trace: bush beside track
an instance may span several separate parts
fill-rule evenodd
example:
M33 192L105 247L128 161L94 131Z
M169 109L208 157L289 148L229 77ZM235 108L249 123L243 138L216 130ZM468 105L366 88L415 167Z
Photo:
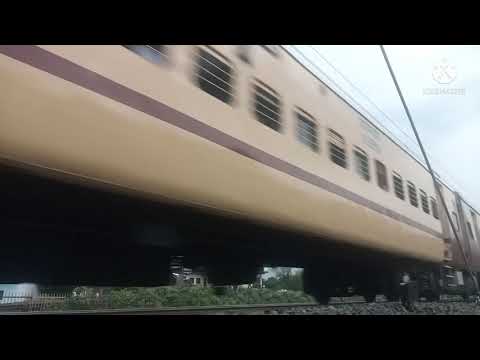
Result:
M84 310L107 309L150 308L194 306L261 304L298 303L312 303L313 299L302 292L289 290L279 291L268 289L249 288L227 289L225 295L217 295L213 288L179 287L161 287L157 288L139 288L109 289L100 297L86 296L71 296L63 298L63 301L58 301L47 304L41 308L46 311L59 310Z

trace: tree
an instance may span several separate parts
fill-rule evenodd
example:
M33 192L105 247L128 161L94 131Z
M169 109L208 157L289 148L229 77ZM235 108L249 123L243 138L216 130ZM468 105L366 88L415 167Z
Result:
M278 279L285 277L288 277L292 272L292 268L288 267L277 267L272 269L273 272Z
M283 267L274 269L275 276L268 279L264 282L266 288L269 288L273 290L282 290L303 291L303 271L293 272L291 268L285 268Z

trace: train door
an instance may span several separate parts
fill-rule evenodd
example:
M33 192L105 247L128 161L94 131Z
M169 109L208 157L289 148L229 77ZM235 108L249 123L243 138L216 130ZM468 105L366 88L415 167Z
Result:
M454 236L450 227L448 217L441 200L440 193L444 198L446 202L445 194L444 189L439 181L438 183L438 189L436 189L436 196L430 198L431 207L433 216L439 220L441 225L442 233L442 237L444 241L445 248L444 253L444 261L449 262L453 261L454 247L455 247L454 240Z
M471 216L473 224L474 232L476 236L476 240L478 245L480 246L480 231L478 223L478 221L476 213L473 211L471 211Z
M459 223L459 229L458 234L463 247L464 247L464 251L468 262L471 262L472 256L471 240L467 226L468 228L467 222L468 223L464 209L463 200L459 194L455 193L457 211Z
M448 219L446 213L446 212L441 201L440 194L445 198L444 192L441 183L438 182L438 187L440 191L439 195L437 190L436 193L436 199L437 199L435 203L437 208L437 210L439 217L440 222L441 222L443 238L446 239L452 239L453 235L450 228Z

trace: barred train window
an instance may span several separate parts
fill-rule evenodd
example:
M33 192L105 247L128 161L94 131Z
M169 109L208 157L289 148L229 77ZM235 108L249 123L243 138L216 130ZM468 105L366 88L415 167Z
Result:
M259 45L272 55L276 57L280 55L279 54L278 47L275 45Z
M251 62L250 55L251 49L251 45L238 45L237 48L237 56L244 62L248 64L252 63Z
M257 80L254 86L254 100L255 112L257 120L263 124L279 132L281 128L280 109L280 101L277 92L270 88L266 85Z
M430 214L430 212L427 195L424 191L420 189L419 191L420 193L422 208L425 213Z
M166 45L122 45L126 48L139 55L145 59L151 62L156 63L166 63L168 59L168 53Z
M360 148L355 146L354 151L355 167L358 174L364 179L368 181L370 180L369 166L369 162L367 153Z
M436 201L433 197L430 197L430 201L432 212L432 214L435 219L439 219L438 211Z
M409 196L410 204L415 207L418 207L418 201L416 189L415 185L412 182L408 181L407 182L408 192Z
M405 198L404 193L403 180L401 176L397 173L393 172L393 179L394 189L396 196L402 200L406 199Z
M230 104L233 99L232 83L233 73L233 69L229 60L212 50L208 51L201 48L198 49L195 61L195 76L196 82L199 88L216 98L228 104Z
M389 189L388 186L388 182L386 166L382 163L380 161L376 160L375 162L376 166L377 179L377 183L380 188L386 191L390 190Z
M160 54L164 56L165 58L167 55L167 50L166 45L145 45L148 47L156 51Z
M314 151L318 151L317 134L317 125L311 116L309 116L304 112L300 110L296 110L297 122L297 139L302 143Z
M347 160L345 148L345 141L343 137L332 129L329 129L329 145L330 157L331 161L340 166L346 169L347 165Z

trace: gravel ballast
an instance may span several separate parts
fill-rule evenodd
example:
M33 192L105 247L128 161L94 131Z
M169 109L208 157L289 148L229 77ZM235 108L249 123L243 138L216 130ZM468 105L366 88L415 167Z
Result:
M413 311L409 311L399 302L387 302L383 299L377 299L378 302L372 303L361 302L357 298L345 299L333 299L333 303L329 305L317 305L297 307L283 307L285 308L245 311L232 311L220 312L216 314L245 315L480 315L480 305L472 301L467 303L459 298L446 298L439 302L429 302L421 301L417 302ZM349 303L349 301L358 301L358 303Z
M480 305L473 302L465 302L458 299L446 299L439 302L425 302L421 301L416 303L414 311L409 312L398 302L355 303L349 304L317 306L298 308L288 308L276 310L265 311L265 315L480 315Z
M400 303L372 303L368 304L353 304L339 305L319 306L295 309L283 309L270 311L266 311L266 315L480 315L480 306L472 303L420 303L416 305L416 309L411 312L407 311Z

